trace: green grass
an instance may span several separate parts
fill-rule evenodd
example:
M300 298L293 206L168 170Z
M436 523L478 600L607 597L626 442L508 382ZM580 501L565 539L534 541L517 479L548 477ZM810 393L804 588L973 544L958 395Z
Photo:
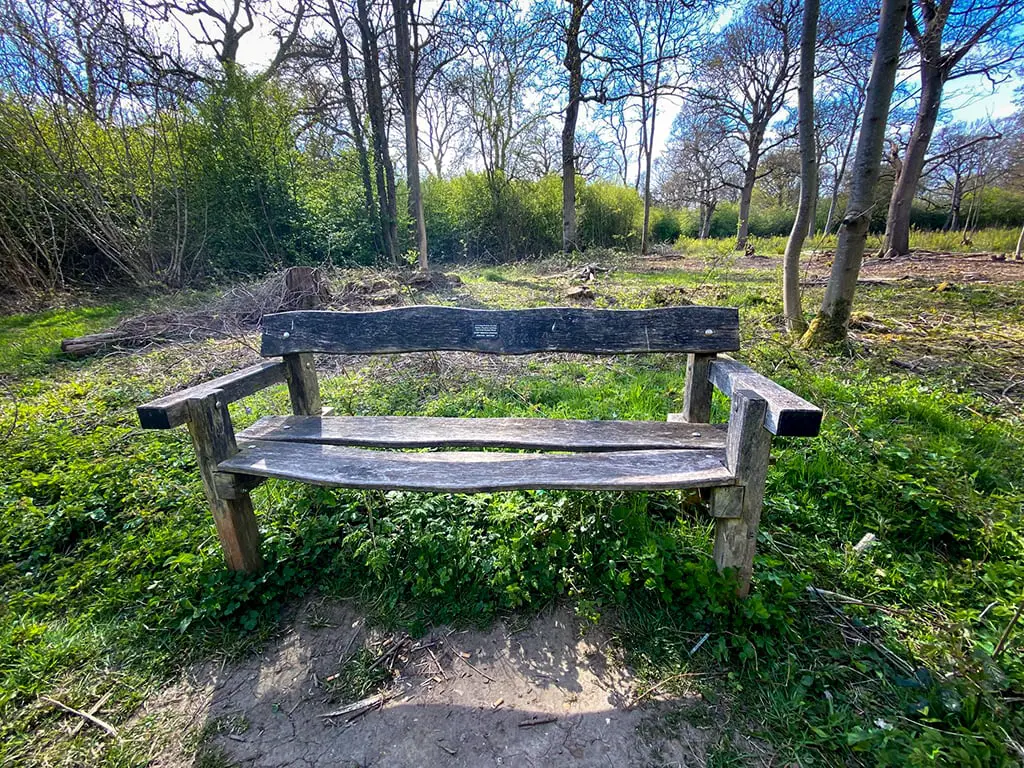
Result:
M48 364L60 358L60 343L63 339L93 332L110 325L124 311L121 305L104 305L102 306L55 309L35 314L23 314L0 317L0 374L25 374L45 371Z
M714 672L702 689L710 706L729 714L731 725L773 745L781 765L1012 765L1010 740L1023 741L1024 654L1017 639L995 660L994 648L1024 590L1024 429L1019 414L1022 392L996 384L1019 375L1024 293L1017 283L938 293L912 286L865 288L857 306L884 329L864 330L843 350L810 354L792 348L782 333L775 264L760 272L734 272L727 260L710 272L646 272L625 258L617 271L594 282L597 299L615 306L648 306L665 288L679 285L690 300L741 307L745 359L827 410L820 438L779 441L775 444L752 599L738 604L711 562L708 518L694 495L525 492L468 496L345 492L270 481L254 494L269 568L257 578L226 573L184 430L144 433L134 425L135 404L246 360L232 344L208 342L126 357L65 363L53 354L53 344L69 328L94 330L118 316L118 307L0 320L0 349L15 339L23 351L3 360L13 396L0 406L0 435L17 413L17 425L0 450L0 764L135 766L158 725L130 721L138 702L184 663L213 654L240 655L271 636L284 605L313 591L354 598L374 623L418 631L441 621L468 626L567 599L583 617L606 620L642 678L654 682L682 671ZM429 354L371 360L322 382L325 401L342 413L661 419L681 405L685 362L680 356L513 359L498 368ZM538 278L536 265L461 269L463 304L517 306L560 302L559 282ZM37 700L42 694L84 710L109 692L102 716L123 730L116 745L88 727L69 737L67 716ZM283 386L231 406L238 426L288 407ZM339 676L335 696L345 701L378 684L365 659L356 656ZM805 592L810 584L884 607L845 606L845 622ZM741 765L743 757L726 734L710 756L712 765ZM880 542L861 556L851 548L868 531ZM926 354L931 362L912 371L892 364ZM709 717L690 709L666 717L664 729L681 719ZM197 741L197 764L222 764ZM705 632L711 637L692 658L688 652ZM718 397L715 418L724 419L728 403Z
M910 240L911 249L953 253L990 252L1013 254L1020 233L1020 229L1000 228L988 228L971 234L970 243L964 243L962 231L943 232L912 230ZM704 241L694 238L682 237L674 245L683 252L703 255L726 256L732 252L735 238L726 238ZM788 237L784 236L761 237L751 236L748 240L758 255L780 254L784 251ZM804 249L833 250L836 246L837 236L819 234L805 240ZM866 253L871 254L876 253L881 249L884 239L882 234L868 235Z

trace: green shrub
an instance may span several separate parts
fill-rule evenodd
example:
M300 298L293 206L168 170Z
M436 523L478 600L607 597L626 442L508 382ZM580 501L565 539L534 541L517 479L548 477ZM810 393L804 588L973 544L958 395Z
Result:
M605 182L596 182L584 186L580 193L580 210L578 224L579 235L584 245L630 249L638 247L642 223L643 204L639 194L631 188Z
M685 212L656 206L651 208L650 217L650 236L653 243L674 243L682 234L685 226L689 226L690 221Z

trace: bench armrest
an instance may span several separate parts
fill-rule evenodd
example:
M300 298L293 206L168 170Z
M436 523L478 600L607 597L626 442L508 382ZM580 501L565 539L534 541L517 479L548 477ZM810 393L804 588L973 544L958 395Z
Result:
M715 359L710 363L709 380L727 396L731 397L733 391L751 390L767 402L764 427L774 435L810 437L819 433L823 412L817 407L743 364L731 359Z
M277 360L258 363L250 367L166 396L137 407L137 411L142 428L150 429L169 429L187 422L187 401L201 397L215 390L220 390L226 402L233 402L267 387L285 381L287 368L284 362Z

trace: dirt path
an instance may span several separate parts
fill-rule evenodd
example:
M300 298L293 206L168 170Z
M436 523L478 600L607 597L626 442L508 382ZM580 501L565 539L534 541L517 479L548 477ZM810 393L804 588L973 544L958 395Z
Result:
M262 654L236 664L206 664L193 669L177 684L146 702L137 721L165 734L154 766L227 765L266 768L329 766L474 766L702 766L727 737L729 750L746 753L749 765L760 765L769 758L763 746L722 730L723 717L704 704L699 694L635 705L637 683L598 629L582 636L569 610L548 611L521 628L501 623L484 632L435 631L422 638L406 640L388 657L394 639L364 632L362 620L344 602L317 601L306 604L280 640ZM339 662L363 646L384 649L384 666L395 666L384 706L330 718L322 715L342 707L329 693L331 676L338 673Z

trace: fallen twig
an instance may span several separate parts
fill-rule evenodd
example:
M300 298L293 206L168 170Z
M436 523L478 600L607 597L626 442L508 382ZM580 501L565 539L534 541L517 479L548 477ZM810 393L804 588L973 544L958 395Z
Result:
M116 729L112 725L90 713L75 709L66 705L59 701L45 696L39 696L40 700L44 701L67 712L78 716L90 722L104 730L113 737L117 738L118 734Z
M108 691L92 706L88 709L87 714L95 716L112 695L114 691ZM84 723L82 722L77 722L70 732L70 736L75 736L81 729Z
M993 652L992 659L998 659L1005 649L1008 640L1012 630L1024 612L1024 599L1018 605L1014 614L1001 635Z
M682 678L688 678L707 677L712 675L713 673L682 672L668 677L651 686L640 694L634 697L630 705L633 706L671 681Z
M461 661L472 670L483 677L490 682L496 682L495 678L490 676L479 669L472 664L465 658L456 649L452 648L453 655Z
M518 727L523 728L536 726L556 722L558 718L555 716L542 716L540 717L536 717L519 723Z
M365 710L383 704L388 698L387 694L383 693L379 693L344 706L339 709L329 712L321 714L320 717L325 718L330 718L344 716L361 710Z

